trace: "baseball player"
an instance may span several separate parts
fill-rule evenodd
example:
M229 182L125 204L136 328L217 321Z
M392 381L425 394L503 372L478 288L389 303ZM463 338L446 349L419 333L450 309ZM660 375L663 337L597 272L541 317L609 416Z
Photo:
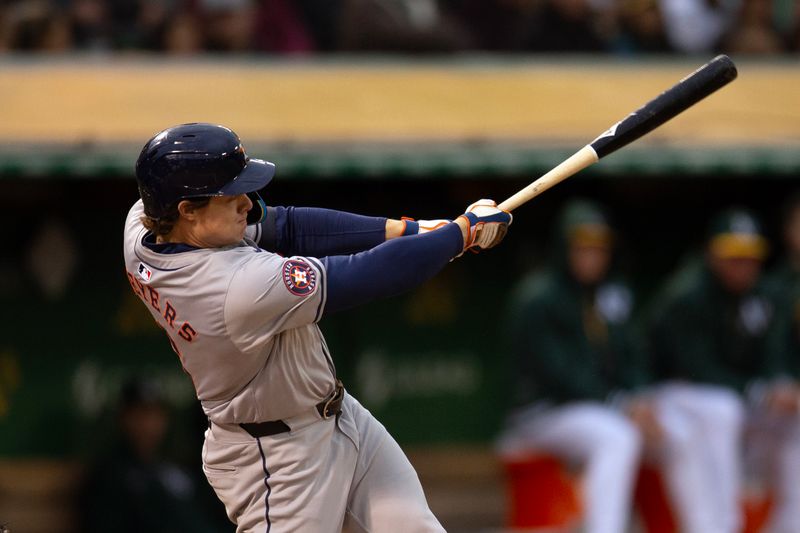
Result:
M236 134L220 125L188 124L163 130L146 143L135 165L141 199L131 208L125 224L125 262L130 285L165 332L192 381L209 422L203 450L203 469L239 532L338 532L345 522L355 531L442 532L442 527L430 511L415 471L386 429L344 389L318 323L326 315L411 289L428 279L467 249L486 249L500 243L512 218L486 199L475 203L454 221L417 222L368 217L320 209L267 207L257 193L273 178L274 164L248 158Z
M659 422L664 430L661 459L665 480L682 530L691 533L735 533L742 525L739 503L742 476L741 471L742 438L746 420L745 394L756 386L763 390L763 397L777 400L782 394L776 379L784 372L780 353L769 345L776 324L773 305L759 275L767 250L767 242L755 217L745 209L730 209L719 214L711 224L705 258L681 270L662 293L649 324L649 338L658 374L666 382L653 392Z
M586 533L618 533L627 529L633 486L642 447L640 428L645 429L642 417L626 416L626 410L641 412L643 407L635 392L647 383L646 360L632 327L633 292L613 267L614 233L604 211L592 202L580 200L568 204L559 217L551 262L546 268L532 276L516 291L511 336L516 357L517 402L521 407L514 411L498 443L499 453L508 458L544 451L581 466L585 507L583 525Z

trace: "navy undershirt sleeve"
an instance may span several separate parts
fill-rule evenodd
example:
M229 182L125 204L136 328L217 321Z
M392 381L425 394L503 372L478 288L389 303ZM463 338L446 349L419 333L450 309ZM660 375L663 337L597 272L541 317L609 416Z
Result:
M325 267L327 280L327 298L325 313L340 311L378 299L403 293L421 284L434 276L454 257L462 251L463 239L460 227L454 222L438 230L424 234L389 240L374 248L353 255L325 257L321 259Z
M355 253L375 247L385 241L386 217L370 217L321 208L310 208L271 206L267 208L267 215L265 221L261 223L261 235L258 243L261 248L287 256L300 255L318 257Z

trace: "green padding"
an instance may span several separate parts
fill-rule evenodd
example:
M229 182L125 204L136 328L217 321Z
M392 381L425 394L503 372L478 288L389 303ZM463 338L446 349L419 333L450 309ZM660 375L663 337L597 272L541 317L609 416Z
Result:
M537 175L549 170L580 147L557 145L546 145L532 141L524 143L408 143L343 145L331 144L271 144L248 147L254 155L276 162L280 178L319 179L323 180L341 178L378 180L397 177L422 178L480 175ZM686 176L725 174L790 176L800 172L800 148L791 145L703 147L663 146L644 143L621 150L584 172L629 177L670 174ZM69 178L113 177L132 178L137 151L129 146L55 146L17 147L0 145L0 178L50 176Z

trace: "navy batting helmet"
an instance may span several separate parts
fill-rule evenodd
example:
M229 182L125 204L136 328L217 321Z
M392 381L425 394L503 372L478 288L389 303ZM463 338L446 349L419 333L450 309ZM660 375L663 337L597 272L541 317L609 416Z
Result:
M146 215L158 219L170 213L180 200L203 197L247 194L253 202L253 208L248 214L248 223L252 224L261 220L265 213L264 202L256 192L268 184L274 175L275 167L273 163L248 157L237 135L231 130L223 126L204 123L191 123L168 128L151 138L145 145L136 161L136 179Z

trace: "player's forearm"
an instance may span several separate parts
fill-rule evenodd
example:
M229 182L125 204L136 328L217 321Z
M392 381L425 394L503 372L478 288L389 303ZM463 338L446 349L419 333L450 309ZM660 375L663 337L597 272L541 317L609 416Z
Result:
M354 255L326 257L322 259L326 270L328 296L325 309L326 313L347 309L378 299L400 294L414 288L432 277L463 249L463 238L461 228L456 224L449 224L439 230L407 238L390 240L374 248Z
M261 225L258 243L262 248L285 255L301 255L319 257L360 252L374 247L385 241L390 232L396 232L396 225L383 217L370 217L321 208L310 208L269 206L266 219ZM401 224L403 221L393 221Z

